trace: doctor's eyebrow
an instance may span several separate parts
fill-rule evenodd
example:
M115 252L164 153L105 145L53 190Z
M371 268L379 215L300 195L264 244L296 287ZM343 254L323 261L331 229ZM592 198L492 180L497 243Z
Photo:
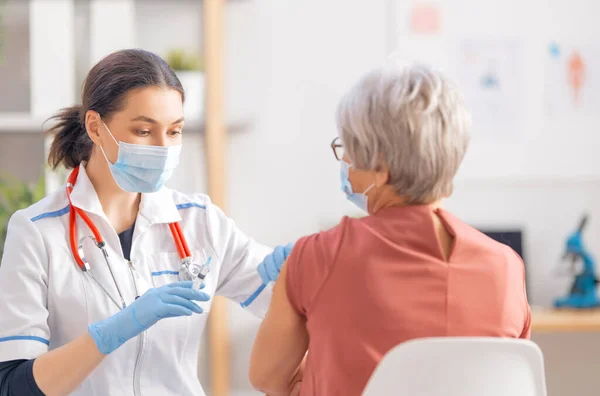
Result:
M130 120L133 121L142 121L154 124L158 124L158 121L155 120L149 117L142 115L140 115ZM184 121L184 117L181 117L170 124L172 125L180 123Z

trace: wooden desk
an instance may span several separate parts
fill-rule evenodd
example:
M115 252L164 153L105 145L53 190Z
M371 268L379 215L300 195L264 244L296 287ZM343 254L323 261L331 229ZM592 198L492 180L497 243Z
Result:
M589 310L555 309L548 309L532 308L532 321L531 326L532 332L537 333L562 332L566 333L571 332L600 332L600 309Z

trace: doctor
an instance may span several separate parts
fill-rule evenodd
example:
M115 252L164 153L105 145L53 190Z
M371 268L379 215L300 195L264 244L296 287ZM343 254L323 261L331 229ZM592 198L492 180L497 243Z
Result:
M173 70L158 56L142 50L124 50L108 55L90 70L82 90L82 105L66 109L56 116L57 123L51 130L55 135L48 160L55 166L62 164L73 169L66 187L11 217L0 272L0 395L203 395L197 376L198 349L213 295L226 296L259 316L264 316L272 291L263 284L274 278L292 246L276 248L275 253L247 237L203 194L188 195L163 187L178 163L182 140L184 91Z

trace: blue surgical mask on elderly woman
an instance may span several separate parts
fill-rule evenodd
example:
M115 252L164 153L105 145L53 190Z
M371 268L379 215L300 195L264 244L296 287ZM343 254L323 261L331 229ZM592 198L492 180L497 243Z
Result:
M156 146L135 144L131 144L123 142L118 142L107 126L103 123L110 135L118 146L118 156L117 161L113 164L109 161L102 147L100 148L107 162L113 177L119 187L125 191L135 193L152 193L160 190L171 176L178 164L181 150L181 145L169 146Z
M340 173L341 183L341 187L342 191L346 194L346 198L360 209L368 213L368 198L366 194L376 185L372 184L362 193L358 193L354 192L351 184L349 180L349 169L352 165L342 160L341 163Z

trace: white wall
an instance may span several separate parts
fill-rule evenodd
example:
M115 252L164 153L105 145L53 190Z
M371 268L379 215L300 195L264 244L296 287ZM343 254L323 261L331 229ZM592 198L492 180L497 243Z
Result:
M517 104L518 122L509 129L494 127L490 125L475 125L472 144L458 177L462 179L502 179L507 180L541 178L548 180L567 179L575 176L583 178L598 178L600 174L600 163L594 151L600 140L592 131L600 118L600 100L594 99L595 111L578 111L549 112L546 106L546 99L552 91L546 84L550 44L557 41L563 50L577 48L582 50L588 67L585 86L600 90L599 73L588 68L599 67L600 51L593 38L597 31L596 15L600 14L600 3L590 0L563 1L559 0L506 0L502 1L480 0L433 0L426 3L438 5L442 14L442 28L440 34L432 37L409 34L408 19L412 7L417 1L391 1L395 4L396 24L396 47L401 55L433 62L453 77L460 78L459 61L461 54L458 47L465 39L485 39L514 40L521 47L521 57L515 59L520 88L512 100ZM557 79L551 87L566 85L567 73L551 76Z
M338 166L328 145L335 135L334 112L338 98L360 74L384 59L395 39L394 27L385 24L391 19L387 10L394 9L398 14L409 2L387 0L304 0L249 0L227 3L227 77L228 95L251 96L257 107L251 127L229 134L227 211L248 234L267 244L284 243L336 223L342 215L354 213L339 190ZM593 154L598 142L591 121L562 120L555 127L544 122L539 93L542 71L528 63L526 97L526 141L540 143L540 147L511 152L504 178L467 177L459 181L447 207L468 222L478 226L522 226L525 231L525 248L532 304L548 305L556 295L564 293L569 280L552 275L567 234L572 231L584 210L592 215L585 236L593 253L600 258L600 246L594 244L600 237L600 179ZM480 34L523 35L527 49L561 33L571 39L599 32L594 19L599 10L595 0L551 1L453 1L442 2L446 27L458 25L460 34ZM600 371L600 335L583 336L567 335L534 336L546 355L550 396L599 394L593 373ZM258 321L233 306L231 326L235 386L237 390L251 392L247 380L247 362ZM202 135L190 133L186 137L186 167L180 169L172 185L187 191L205 190ZM493 155L489 147L474 144L470 155L485 153L493 161L506 161L506 156ZM579 176L571 179L565 169L570 166ZM560 171L558 176L544 170L545 165ZM186 18L180 22L198 34ZM521 173L519 166L528 166L533 172ZM197 45L191 38L182 38L182 42ZM498 174L498 163L487 167ZM562 15L576 15L571 23ZM542 49L527 56L543 56ZM472 168L471 176L477 176L477 169ZM201 377L207 379L204 365ZM548 139L541 139L548 128ZM177 10L171 14L177 22ZM575 155L579 146L585 149Z

